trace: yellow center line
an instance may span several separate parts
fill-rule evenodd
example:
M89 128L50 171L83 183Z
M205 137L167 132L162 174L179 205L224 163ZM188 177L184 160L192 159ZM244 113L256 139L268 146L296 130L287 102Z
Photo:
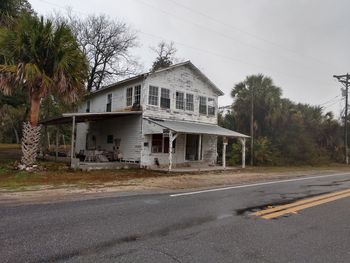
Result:
M289 204L281 205L266 209L253 213L253 215L257 216L261 216L266 214L270 214L270 213L279 211L283 210L297 206L309 203L320 200L329 198L330 197L336 196L347 193L350 193L350 189L345 190L323 195L318 196L311 198L306 199L294 202Z
M347 193L343 194L331 197L317 201L298 206L283 210L273 213L267 214L262 216L262 218L266 219L270 219L274 218L287 214L294 213L301 210L315 206L330 202L340 199L348 197L350 197L350 193Z

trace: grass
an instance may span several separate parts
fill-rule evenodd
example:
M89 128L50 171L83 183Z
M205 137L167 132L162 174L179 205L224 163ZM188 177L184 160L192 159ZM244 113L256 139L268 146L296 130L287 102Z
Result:
M117 170L106 170L78 171L72 170L66 163L52 162L47 161L39 163L40 170L33 172L15 170L15 160L18 160L20 151L19 145L0 144L0 189L15 190L22 190L45 186L52 187L64 187L71 186L85 188L100 186L107 184L112 184L115 186L123 186L143 183L142 179L152 178L153 179L165 177L178 178L184 181L184 185L189 183L182 174L172 174L139 169ZM287 173L309 171L323 171L327 170L350 171L350 166L342 164L329 164L325 165L311 166L255 167L251 168L247 166L247 169L227 172L209 172L216 175L213 180L219 179L221 174L224 176L228 174L236 173L245 174L254 173L260 175L271 173ZM204 176L200 176L198 180L204 180Z
M19 149L21 148L20 144L0 144L0 150L6 150L15 149Z
M63 163L47 162L39 162L40 171L31 172L14 170L13 166L13 162L5 162L1 160L0 163L0 188L7 189L12 189L16 188L38 186L36 185L56 187L68 185L79 187L86 187L96 185L101 185L107 183L124 184L134 179L148 178L153 177L166 176L169 175L165 173L139 169L117 170L104 170L84 171L74 170L70 169L68 165Z

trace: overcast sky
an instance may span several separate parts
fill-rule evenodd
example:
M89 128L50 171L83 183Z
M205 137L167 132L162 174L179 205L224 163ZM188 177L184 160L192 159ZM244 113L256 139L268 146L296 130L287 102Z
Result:
M234 84L244 80L247 75L262 73L273 78L276 85L282 88L283 96L294 101L324 106L326 111L333 110L337 117L345 103L341 99L340 84L333 79L331 75L350 73L350 48L349 19L350 1L346 0L220 0L213 1L193 0L60 0L28 0L39 14L47 15L56 10L64 13L67 7L71 8L73 13L80 16L91 14L106 14L113 18L125 21L138 33L140 47L133 49L134 54L138 56L145 70L149 69L155 56L149 47L154 46L161 40L174 41L178 51L177 56L184 60L190 60L208 76L226 94L218 100L221 106L229 104L233 101L229 95Z

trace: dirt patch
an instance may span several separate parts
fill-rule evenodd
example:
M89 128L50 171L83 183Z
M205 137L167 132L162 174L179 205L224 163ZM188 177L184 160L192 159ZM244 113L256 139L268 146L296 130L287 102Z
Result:
M47 202L54 201L77 200L113 196L117 193L155 193L170 192L185 189L194 189L211 187L243 184L308 176L340 172L349 172L349 168L341 170L337 169L304 169L298 170L294 169L288 172L257 172L253 169L249 170L240 170L185 174L172 174L161 172L157 172L146 170L110 170L83 172L81 171L74 171L67 168L57 167L58 164L45 164L48 165L53 165L56 169L45 170L27 174L18 174L18 172L9 176L0 173L0 202L4 203L23 202ZM11 180L16 183L11 185Z

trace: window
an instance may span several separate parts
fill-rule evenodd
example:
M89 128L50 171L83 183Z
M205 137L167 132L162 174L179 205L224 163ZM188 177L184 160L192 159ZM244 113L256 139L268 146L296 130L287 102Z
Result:
M113 135L107 135L107 142L108 144L112 144L113 142Z
M134 87L134 104L136 105L140 105L141 91L141 87L142 86L138 85Z
M131 106L132 105L133 89L134 88L130 87L126 89L126 104L127 106Z
M158 106L158 87L153 86L149 86L149 101L148 101L150 105L153 105Z
M215 115L215 111L216 109L215 104L215 100L212 98L208 98L208 115Z
M168 108L169 110L170 106L170 90L168 89L162 88L161 91L161 97L160 106L163 108Z
M163 147L163 135L161 134L153 134L152 137L152 153L162 153Z
M200 96L199 99L199 113L201 114L205 114L206 116L207 112L207 98L202 96Z
M184 109L184 93L182 92L176 92L176 109Z
M194 111L194 99L193 94L186 94L186 110L190 111Z
M90 111L90 105L91 103L89 99L86 104L86 112L89 113Z
M152 137L152 153L169 153L169 137L167 136L163 136L163 134L153 134ZM173 150L173 153L175 153L176 143L176 138L173 142L172 146Z
M108 94L107 97L106 112L111 112L112 104L112 94Z

